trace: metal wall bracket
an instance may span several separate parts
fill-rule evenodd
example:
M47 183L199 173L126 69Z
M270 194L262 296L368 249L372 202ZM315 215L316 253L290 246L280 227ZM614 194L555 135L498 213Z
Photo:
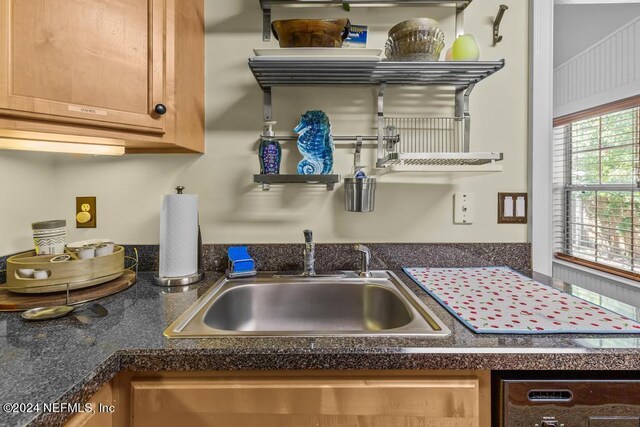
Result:
M505 5L500 5L498 12L493 24L493 44L494 46L501 42L504 37L498 33L500 33L500 27L501 21L505 12L509 7Z
M270 5L261 4L262 8L263 16L263 34L262 38L263 42L268 42L271 38L271 9Z
M263 89L263 115L264 121L271 121L273 116L272 109L272 95L271 88L269 87Z
M377 153L377 158L381 160L384 156L384 129L385 125L384 120L384 95L386 87L386 83L381 83L378 88L377 105L377 124L378 128L377 133L378 144Z
M358 170L363 169L363 167L361 164L361 152L363 143L363 139L362 136L357 136L356 142L356 146L354 154L354 174L358 172Z
M461 118L465 121L464 125L463 148L464 152L468 152L470 147L470 125L469 100L470 95L476 85L472 84L467 87L457 88L455 96L455 117Z
M455 26L455 30L456 38L464 34L464 10L465 6L457 6L456 9Z

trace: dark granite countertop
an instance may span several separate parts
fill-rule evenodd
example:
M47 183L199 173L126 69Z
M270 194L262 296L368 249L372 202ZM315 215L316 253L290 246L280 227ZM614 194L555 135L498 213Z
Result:
M320 338L253 338L168 339L162 336L164 330L220 277L220 273L208 273L206 281L185 292L172 292L151 285L152 273L141 273L139 282L128 290L100 301L109 309L109 316L102 318L94 318L84 323L73 316L40 323L26 323L15 313L0 313L0 355L2 362L0 373L0 403L19 403L84 402L101 386L122 370L144 371L165 370L205 370L384 369L575 370L640 370L640 335L476 335L457 321L401 272L395 272L451 330L452 334L445 338L324 337ZM63 423L68 414L11 414L0 411L0 425L52 425ZM571 291L572 287L556 282L555 286Z

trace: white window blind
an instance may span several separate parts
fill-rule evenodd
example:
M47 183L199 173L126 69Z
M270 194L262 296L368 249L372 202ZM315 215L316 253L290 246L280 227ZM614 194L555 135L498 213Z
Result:
M639 164L640 142L640 107L633 107L588 117L576 118L554 128L554 157L553 162L554 184L554 238L555 252L607 266L631 272L640 272L640 186Z

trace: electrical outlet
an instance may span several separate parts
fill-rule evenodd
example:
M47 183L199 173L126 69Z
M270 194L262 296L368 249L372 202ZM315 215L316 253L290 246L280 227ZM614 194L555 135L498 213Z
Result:
M76 197L76 228L97 228L97 218L96 197Z
M454 193L454 224L473 224L473 215L474 207L473 198L473 193Z

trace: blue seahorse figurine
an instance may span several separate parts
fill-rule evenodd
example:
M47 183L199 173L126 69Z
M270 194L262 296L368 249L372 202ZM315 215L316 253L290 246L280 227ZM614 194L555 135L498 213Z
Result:
M298 135L297 147L304 158L299 163L297 167L298 174L306 175L317 174L330 174L333 170L333 160L334 144L331 132L331 127L328 116L322 111L316 110L308 111L302 115L299 124L293 129Z

